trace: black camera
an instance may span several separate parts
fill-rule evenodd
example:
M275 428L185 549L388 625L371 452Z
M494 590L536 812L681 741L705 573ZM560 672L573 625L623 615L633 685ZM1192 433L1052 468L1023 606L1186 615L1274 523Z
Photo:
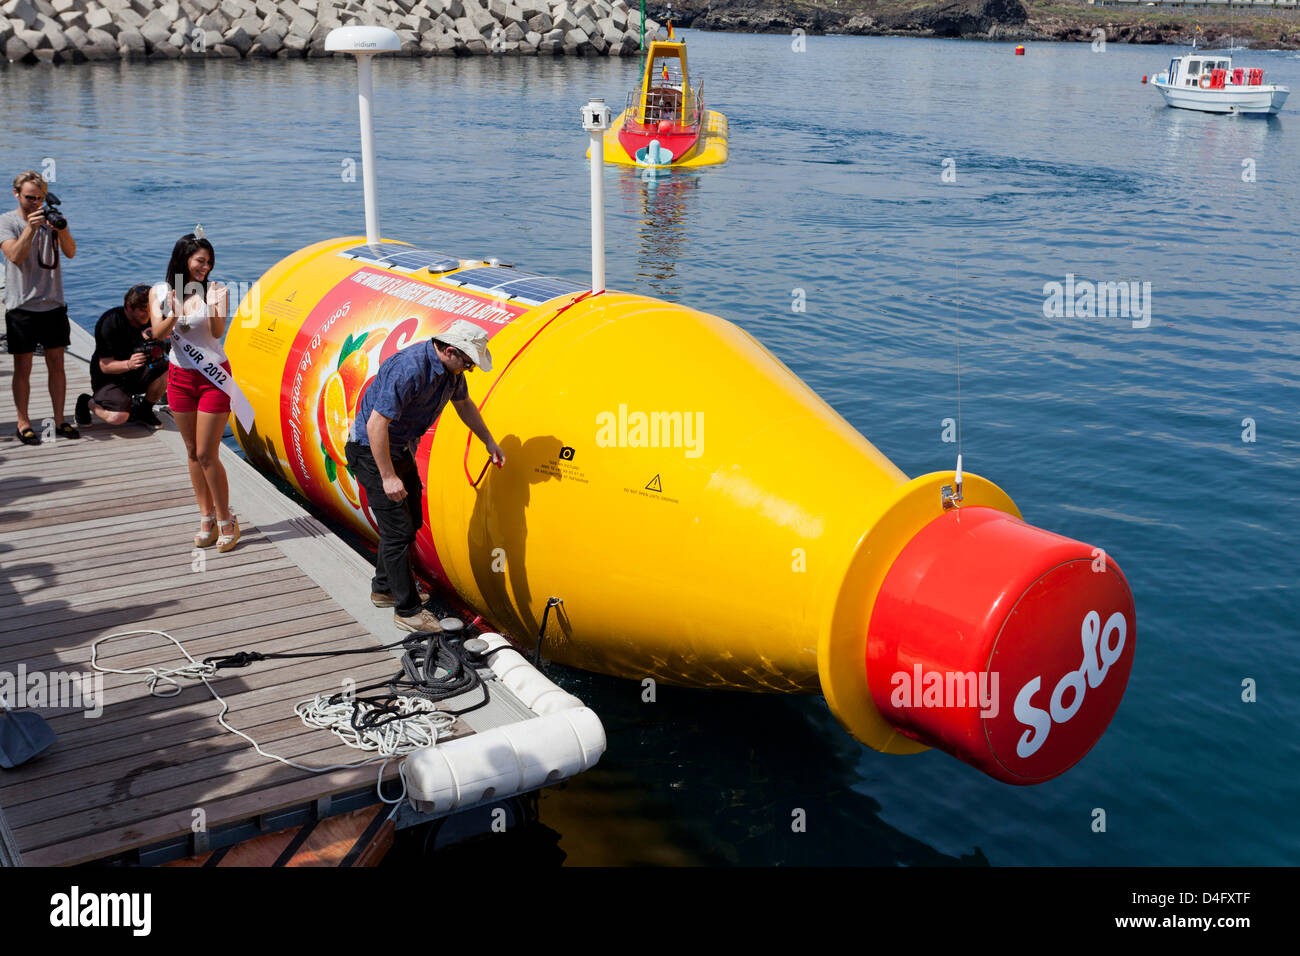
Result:
M53 228L57 230L64 230L68 224L66 217L56 208L61 205L61 201L53 193L47 192L42 212L46 222Z
M152 338L145 338L133 348L133 354L144 354L146 361L145 370L151 374L156 372L167 362L167 356L170 346L169 342L156 340Z

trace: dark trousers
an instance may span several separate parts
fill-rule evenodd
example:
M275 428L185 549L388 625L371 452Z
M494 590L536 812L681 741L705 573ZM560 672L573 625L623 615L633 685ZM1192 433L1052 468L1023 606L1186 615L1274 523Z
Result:
M380 537L376 562L376 573L372 581L372 591L392 594L395 601L395 612L402 616L414 615L422 607L410 567L409 549L422 525L422 489L416 464L412 456L405 450L391 454L393 467L405 486L407 494L402 502L393 502L384 491L382 478L369 446L349 441L345 446L345 456L354 475L366 492L370 509L379 527Z

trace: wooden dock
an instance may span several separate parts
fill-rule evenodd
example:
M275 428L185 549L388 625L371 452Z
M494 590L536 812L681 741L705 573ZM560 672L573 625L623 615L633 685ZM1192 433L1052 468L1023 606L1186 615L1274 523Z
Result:
M234 454L222 448L243 537L229 554L192 548L198 522L179 435L170 423L157 433L137 424L81 428L83 438L25 446L16 439L11 389L12 360L3 354L0 358L0 673L90 673L91 642L114 632L144 629L164 631L181 641L195 658L255 647L264 653L364 647L400 639L390 611L369 604L369 564ZM235 838L278 830L295 814L321 818L373 803L379 765L317 774L266 759L217 723L219 706L202 684L189 682L176 698L152 697L141 677L107 674L95 707L35 708L52 726L59 740L48 752L13 770L0 770L0 864L59 865L106 859L154 862L216 850ZM314 766L356 762L367 755L341 744L331 733L305 727L293 712L295 701L342 689L346 678L360 686L391 677L398 670L393 655L379 653L346 657L266 661L245 669L221 671L212 683L230 705L228 720L271 752ZM160 635L138 635L104 647L101 663L111 667L176 666L184 661ZM457 721L455 737L533 716L497 682L491 705ZM90 390L86 361L94 342L76 328L67 360L69 421L77 394ZM50 413L43 359L35 357L31 412L35 430ZM388 790L397 792L397 760L387 766Z

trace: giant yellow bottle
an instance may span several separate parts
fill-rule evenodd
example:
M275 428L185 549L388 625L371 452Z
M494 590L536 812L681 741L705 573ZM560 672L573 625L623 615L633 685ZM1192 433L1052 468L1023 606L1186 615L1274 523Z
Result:
M391 243L368 247L356 237L324 241L285 258L261 278L232 324L226 347L236 377L257 413L254 429L238 436L251 462L288 480L304 497L375 538L364 495L346 470L341 449L359 396L385 358L465 318L490 331L493 371L469 373L469 390L508 458L498 471L450 406L418 448L425 522L416 545L418 564L525 645L536 639L549 598L560 598L543 637L543 654L565 664L623 677L753 691L824 694L837 718L854 737L879 750L908 754L935 745L1007 783L1041 783L1075 765L1098 739L1119 706L1133 660L1137 628L1133 599L1123 573L1103 551L1025 524L1006 493L980 476L966 474L958 496L951 470L910 479L749 334L723 319L681 305L610 291L592 295L579 284Z

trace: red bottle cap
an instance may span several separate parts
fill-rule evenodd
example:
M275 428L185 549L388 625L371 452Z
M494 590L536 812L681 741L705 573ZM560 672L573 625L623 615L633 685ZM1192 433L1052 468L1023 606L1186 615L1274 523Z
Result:
M988 507L952 509L923 528L901 551L885 577L871 613L865 662L872 695L879 712L905 736L945 751L1004 782L1029 785L1053 778L1077 763L1098 740L1118 708L1132 665L1136 640L1134 600L1123 572L1100 549L1035 527Z

